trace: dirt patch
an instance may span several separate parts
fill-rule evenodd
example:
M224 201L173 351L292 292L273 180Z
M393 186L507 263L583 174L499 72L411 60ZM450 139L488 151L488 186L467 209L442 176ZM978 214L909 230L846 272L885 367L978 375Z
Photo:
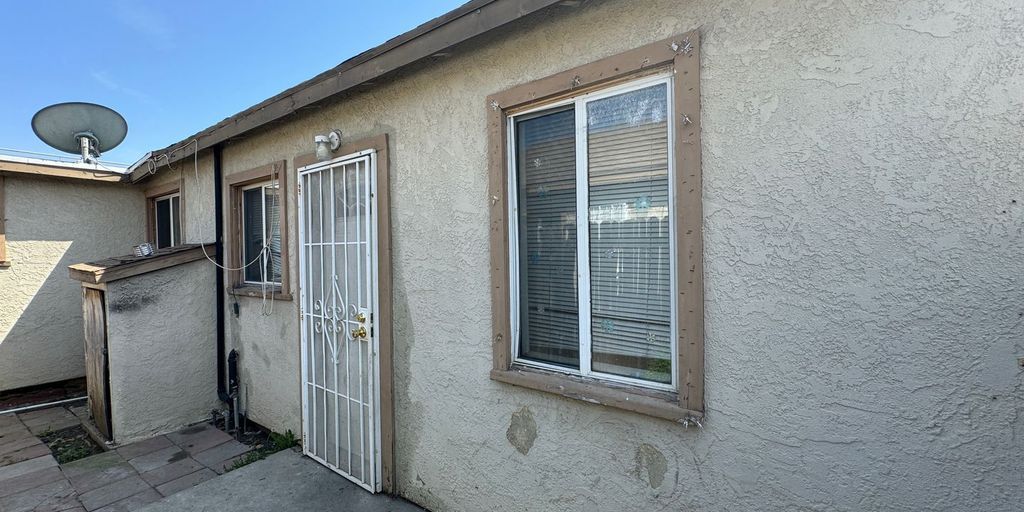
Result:
M0 394L0 410L9 409L86 396L86 385L84 377L56 383L29 387L6 391Z
M39 437L49 448L60 465L104 452L102 448L93 441L82 426L76 426L56 431L43 433Z

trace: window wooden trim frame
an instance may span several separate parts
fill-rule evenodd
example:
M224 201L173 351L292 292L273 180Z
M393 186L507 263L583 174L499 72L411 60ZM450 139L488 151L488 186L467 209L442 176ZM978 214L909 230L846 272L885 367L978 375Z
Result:
M231 268L241 267L242 239L242 190L247 186L276 179L280 190L280 211L281 253L281 285L273 287L269 296L276 300L292 300L290 277L290 255L288 209L289 204L288 171L285 159L244 171L224 176L225 190L228 195L228 228L225 232L226 240L227 266ZM245 283L242 270L228 270L230 293L236 296L263 298L262 286Z
M5 176L0 172L0 268L9 268L11 265L11 261L7 253L6 232L5 187Z
M701 144L700 139L700 31L695 30L509 89L487 97L489 187L491 208L490 218L491 285L493 326L491 379L498 381L683 423L699 419L704 413L704 331ZM674 197L676 202L675 215L677 301L677 357L678 391L668 392L571 375L513 364L511 328L510 277L507 124L510 115L666 70L673 74L671 119L674 124L673 154L675 165Z
M185 198L183 192L184 178L161 185L157 185L147 188L144 193L146 198L146 241L151 244L156 245L156 226L155 203L157 199L173 194L177 193L179 197L179 222L178 245L183 245L185 242L186 224L184 215L185 211Z

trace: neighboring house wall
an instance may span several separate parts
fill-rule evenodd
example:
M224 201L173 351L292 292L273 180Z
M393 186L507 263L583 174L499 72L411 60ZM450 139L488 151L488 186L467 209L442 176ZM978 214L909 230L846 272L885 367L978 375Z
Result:
M124 184L25 176L10 174L5 177L5 205L7 253L11 261L10 268L0 268L0 391L84 376L84 357L82 311L82 295L79 284L68 278L67 265L128 252L144 239L144 200L141 190Z
M211 411L218 408L215 358L216 314L216 297L210 285L215 280L215 268L203 259L106 284L107 336L110 382L111 424L114 440L121 444L172 431L209 418Z
M1012 510L1024 497L1020 369L1016 365L1021 295L1022 139L1022 10L1011 1L828 4L595 0L474 41L474 50L434 63L225 146L225 175L283 159L289 161L289 196L295 198L293 157L312 151L312 135L340 127L347 140L389 134L393 231L396 448L399 493L434 510L562 510L957 509ZM486 110L486 95L696 28L701 29L706 313L706 411L703 430L492 382ZM300 429L298 303L277 301L266 317L260 299L240 298L237 318L227 298L228 347L240 350L246 409L252 419L276 430ZM211 177L208 156L200 160L203 179ZM298 283L298 258L292 257L291 283ZM295 234L297 209L286 215Z

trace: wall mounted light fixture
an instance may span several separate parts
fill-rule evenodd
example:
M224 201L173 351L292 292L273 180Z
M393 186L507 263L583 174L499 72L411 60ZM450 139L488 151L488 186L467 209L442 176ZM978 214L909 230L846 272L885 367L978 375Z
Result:
M331 159L331 153L338 150L340 147L342 135L340 131L335 129L324 135L314 135L315 150L315 154L318 161L325 161Z

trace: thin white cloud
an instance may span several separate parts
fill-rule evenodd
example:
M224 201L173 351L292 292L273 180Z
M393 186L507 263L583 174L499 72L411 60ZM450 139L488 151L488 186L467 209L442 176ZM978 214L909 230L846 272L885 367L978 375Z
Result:
M148 95L142 92L135 89L126 87L122 87L120 91L129 96L131 96L143 102L148 103L152 103L152 98Z
M120 86L113 80L109 76L105 71L91 71L90 74L93 79L101 85L109 90L116 91L120 89Z
M113 10L117 20L149 41L161 50L169 50L175 48L175 37L170 23L164 16L139 2L121 0L113 3Z
M152 98L147 94L136 89L125 87L121 85L105 71L99 71L95 70L90 72L90 76L99 84L110 91L117 92L132 97L141 102L152 104Z

